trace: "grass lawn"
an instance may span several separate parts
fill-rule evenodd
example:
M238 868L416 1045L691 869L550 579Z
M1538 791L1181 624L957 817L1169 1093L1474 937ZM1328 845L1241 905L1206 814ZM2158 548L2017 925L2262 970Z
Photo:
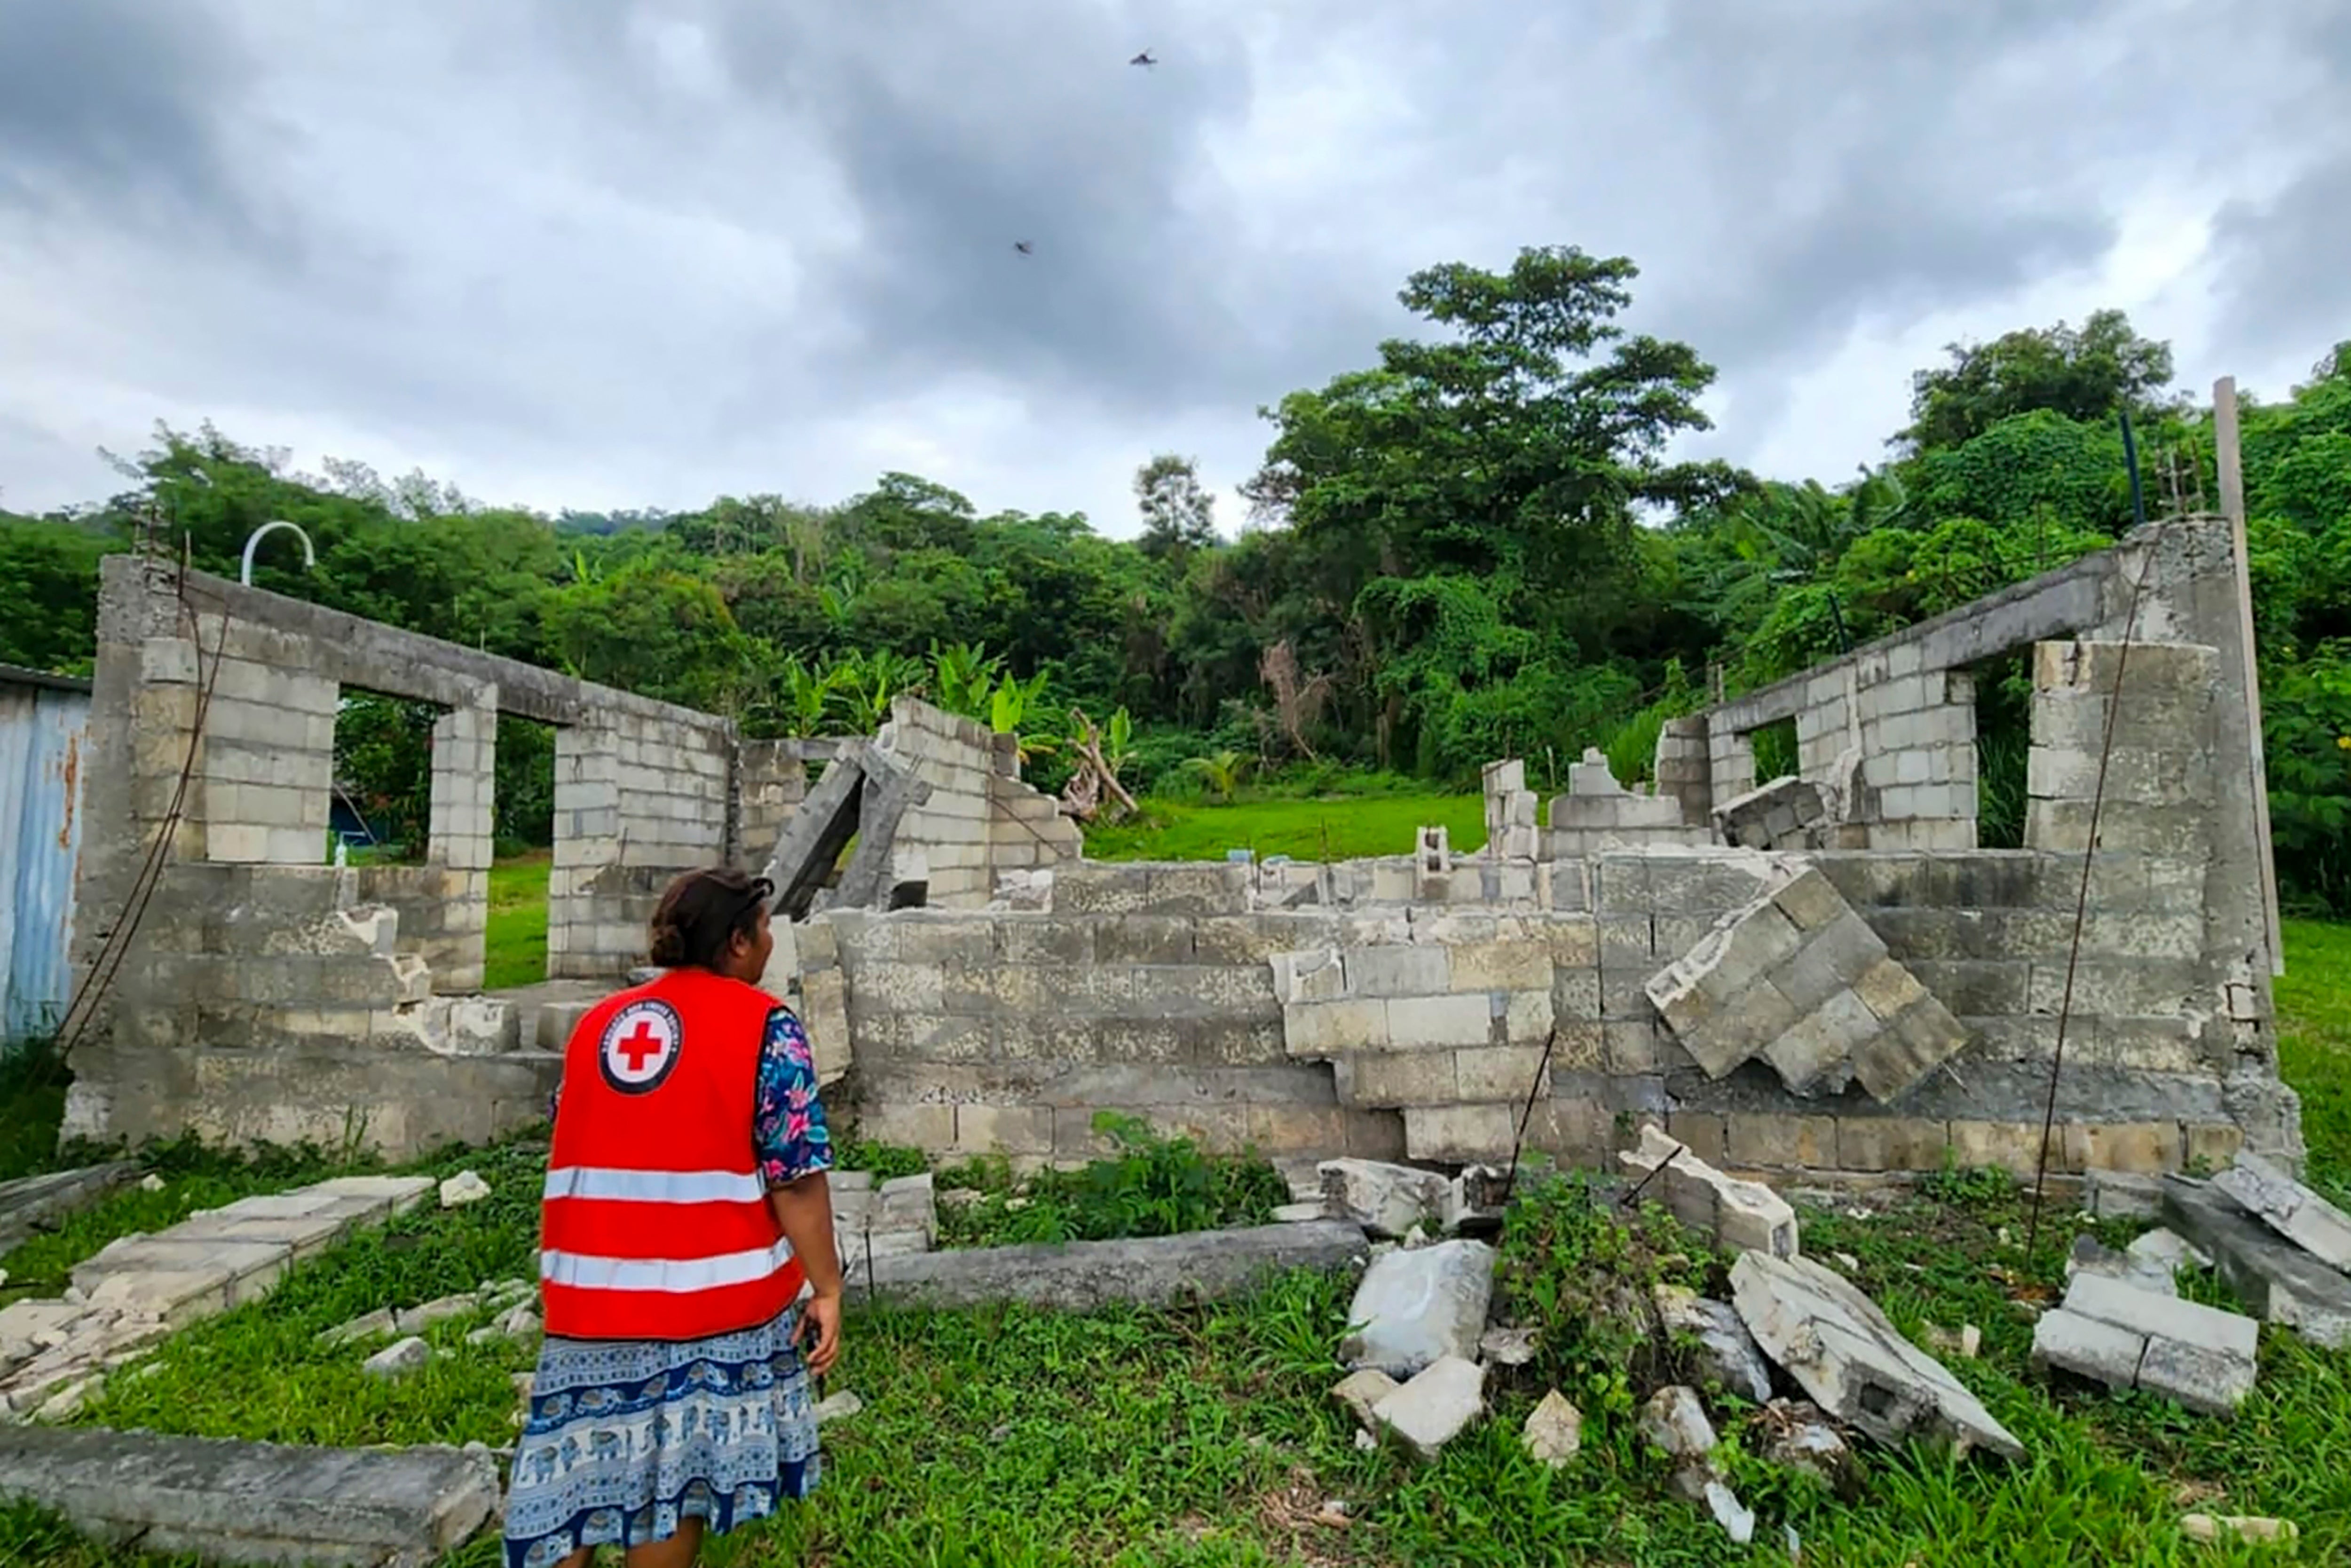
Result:
M551 852L541 851L496 862L491 869L485 939L486 988L494 990L537 984L547 977L549 911L548 904Z
M2264 1331L2261 1384L2235 1418L2194 1417L2147 1396L2052 1386L2027 1365L2032 1318L2013 1301L2017 1283L2058 1287L2075 1218L2055 1213L2034 1257L2022 1256L2022 1206L2008 1183L1968 1172L1930 1180L1891 1209L1805 1213L1806 1250L1835 1256L1907 1332L1974 1322L1985 1334L1982 1359L1949 1364L2029 1449L2019 1464L1864 1448L1851 1497L1763 1467L1738 1409L1717 1402L1737 1490L1764 1521L1745 1552L1672 1490L1636 1437L1618 1367L1571 1355L1590 1325L1576 1309L1547 1318L1544 1376L1494 1385L1491 1415L1428 1466L1354 1448L1353 1422L1327 1398L1349 1282L1297 1277L1250 1301L1183 1312L1062 1317L1016 1310L850 1312L848 1348L831 1386L855 1388L867 1408L827 1430L828 1479L817 1501L711 1547L708 1563L779 1568L1252 1567L1280 1563L1405 1568L1786 1563L1782 1525L1799 1531L1805 1565L2236 1564L2351 1561L2351 1353L2314 1352L2286 1333ZM87 1420L306 1442L512 1441L510 1375L529 1360L514 1345L465 1346L465 1322L435 1328L436 1361L410 1380L378 1384L357 1372L361 1352L319 1348L317 1332L381 1304L409 1304L530 1270L538 1154L522 1145L442 1162L480 1170L495 1197L465 1210L423 1210L291 1273L273 1298L181 1334L158 1350L152 1375L116 1377ZM2295 974L2280 990L2287 1076L2303 1093L2314 1173L2335 1184L2351 1166L2351 927L2294 922L2287 934ZM1586 1413L1583 1453L1555 1473L1521 1453L1517 1431L1545 1381L1555 1381ZM1569 1229L1531 1227L1505 1251L1569 1291L1617 1268ZM0 1512L0 1560L100 1568L141 1560L72 1542L29 1515ZM2298 1548L2192 1545L2176 1529L2189 1511L2282 1515L2302 1526ZM489 1568L497 1546L482 1541L455 1561ZM2189 1278L2187 1294L2225 1301L2209 1279Z
M1485 840L1482 798L1473 795L1395 794L1329 799L1249 798L1246 794L1231 806L1144 800L1144 821L1134 825L1088 828L1085 838L1088 857L1102 860L1221 860L1230 849L1253 849L1260 859L1274 854L1315 861L1411 855L1419 826L1445 825L1453 852L1462 854L1482 847Z

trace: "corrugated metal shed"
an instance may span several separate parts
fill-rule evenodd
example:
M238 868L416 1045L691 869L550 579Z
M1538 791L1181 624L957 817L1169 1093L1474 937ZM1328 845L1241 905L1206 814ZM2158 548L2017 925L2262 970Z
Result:
M68 999L71 983L69 959L76 864L80 840L79 771L90 700L88 682L0 665L0 1046L52 1032Z

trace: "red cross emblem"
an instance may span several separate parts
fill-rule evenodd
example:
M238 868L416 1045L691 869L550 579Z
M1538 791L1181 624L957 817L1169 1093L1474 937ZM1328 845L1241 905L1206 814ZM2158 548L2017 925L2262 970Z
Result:
M642 1093L658 1086L667 1076L680 1054L683 1032L680 1016L667 1002L643 998L622 1009L608 1022L601 1035L599 1063L607 1084L624 1093Z

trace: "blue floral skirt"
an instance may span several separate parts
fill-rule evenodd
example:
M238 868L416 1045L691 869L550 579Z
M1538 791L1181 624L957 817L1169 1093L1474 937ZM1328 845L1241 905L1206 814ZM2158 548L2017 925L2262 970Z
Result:
M792 1311L753 1329L688 1342L591 1342L549 1337L544 1343L533 1384L528 1420L515 1456L504 1525L508 1568L546 1568L584 1546L642 1546L669 1539L688 1520L701 1518L706 1533L719 1533L775 1512L783 1500L807 1498L818 1486L822 1468L810 1382L793 1338L799 1312Z

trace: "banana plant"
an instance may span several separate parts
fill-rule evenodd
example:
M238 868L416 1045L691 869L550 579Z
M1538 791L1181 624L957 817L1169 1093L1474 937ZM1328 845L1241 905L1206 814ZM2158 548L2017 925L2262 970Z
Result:
M934 690L938 705L946 711L975 719L988 718L993 690L1001 674L1002 659L987 654L984 644L958 643L944 646L933 641L930 654Z
M1250 759L1236 750L1227 749L1211 755L1187 758L1182 765L1185 770L1198 776L1208 791L1219 803L1232 800Z
M889 718L893 702L898 695L920 693L925 685L925 672L921 662L884 651L840 655L826 670L835 707L850 734L870 735Z
M987 718L992 732L1016 736L1022 764L1057 749L1052 740L1040 735L1031 736L1024 727L1032 717L1042 717L1042 695L1048 674L1041 670L1025 683L1008 674L999 677L988 700Z

